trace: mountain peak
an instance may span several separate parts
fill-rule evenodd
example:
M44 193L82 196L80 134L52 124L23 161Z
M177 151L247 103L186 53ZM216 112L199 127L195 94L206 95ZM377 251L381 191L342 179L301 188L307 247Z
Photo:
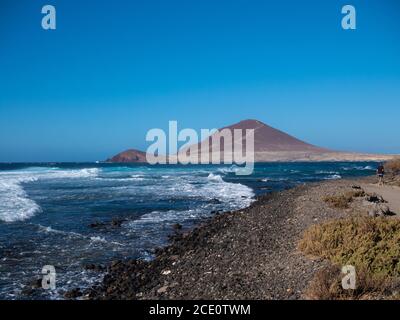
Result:
M254 128L254 129L260 126L267 126L266 124L258 120L254 119L247 119L239 122L226 127L224 128Z
M266 124L256 119L246 119L241 121L238 123L246 124L261 125L266 125Z
M302 141L284 132L274 128L256 119L247 119L221 129L228 129L232 130L239 129L243 130L248 129L254 129L254 151L257 152L286 151L294 151L317 152L326 152L327 150Z

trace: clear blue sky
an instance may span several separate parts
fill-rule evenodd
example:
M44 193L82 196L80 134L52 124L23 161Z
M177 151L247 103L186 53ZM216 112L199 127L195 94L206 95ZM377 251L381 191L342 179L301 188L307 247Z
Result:
M255 118L309 142L332 149L369 152L400 153L400 2L396 0L257 1L241 0L153 0L145 1L1 0L0 9L0 161L85 161L102 160L120 151L131 147L143 149L147 147L145 140L147 130L157 127L166 128L169 120L178 120L179 127L206 128L220 127L248 118ZM357 9L357 31L341 30L341 6L351 3ZM57 31L46 31L41 28L41 7L50 3L57 8Z

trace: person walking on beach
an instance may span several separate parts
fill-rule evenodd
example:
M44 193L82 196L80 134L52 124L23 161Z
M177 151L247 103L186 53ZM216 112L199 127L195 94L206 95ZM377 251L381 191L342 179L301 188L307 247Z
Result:
M384 185L384 174L385 172L383 164L382 163L378 166L377 171L378 181L378 185L380 186Z

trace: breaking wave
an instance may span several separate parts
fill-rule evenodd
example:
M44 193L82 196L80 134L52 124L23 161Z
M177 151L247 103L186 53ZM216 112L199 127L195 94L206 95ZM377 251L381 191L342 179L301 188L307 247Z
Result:
M40 206L33 200L29 199L25 191L22 186L23 183L35 182L38 179L34 177L10 176L0 175L0 220L7 222L21 221L32 217L36 213L41 211Z
M165 223L182 222L189 219L195 219L210 215L210 211L215 207L215 202L217 202L223 210L236 210L244 208L250 205L254 201L254 193L252 189L239 183L232 183L224 181L220 175L211 173L205 178L198 175L196 181L182 181L182 179L175 179L175 187L171 187L168 191L169 195L173 200L174 197L187 198L195 198L203 201L203 205L200 205L193 209L184 210L153 211L143 215L138 219L130 222L126 225L135 230L140 230L145 226L154 225L155 228L159 228L160 223Z
M41 168L32 167L23 170L11 171L6 171L0 172L0 220L6 222L22 221L30 218L42 211L41 207L33 200L29 198L24 188L25 184L37 182L38 180L57 179L80 178L96 177L100 169L94 168L88 168L76 170L60 170L57 168Z

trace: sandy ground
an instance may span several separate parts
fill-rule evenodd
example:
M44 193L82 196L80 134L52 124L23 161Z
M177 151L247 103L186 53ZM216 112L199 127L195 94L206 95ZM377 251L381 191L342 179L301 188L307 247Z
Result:
M375 193L381 196L388 202L387 204L393 213L400 215L400 188L396 186L392 186L386 185L380 186L376 184L372 184L371 183L367 184L362 184L360 185L366 192L371 193Z

